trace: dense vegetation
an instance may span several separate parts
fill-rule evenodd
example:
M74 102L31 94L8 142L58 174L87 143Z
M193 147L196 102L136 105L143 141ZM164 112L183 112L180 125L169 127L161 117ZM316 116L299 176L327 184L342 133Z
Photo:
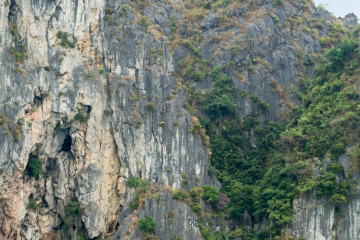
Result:
M360 102L357 87L359 83L359 44L358 40L359 28L356 28L350 36L343 39L336 49L332 49L325 55L328 60L317 68L314 79L300 79L297 94L302 101L302 108L294 114L291 122L287 125L278 122L260 121L260 115L267 111L268 105L257 96L248 97L253 103L252 113L244 119L239 118L235 102L237 89L233 86L231 77L227 75L222 67L213 68L212 75L215 89L203 94L188 86L189 102L186 106L200 121L193 121L191 132L201 136L206 133L210 138L211 164L210 170L222 182L222 191L232 200L224 212L232 218L241 219L246 212L250 213L253 223L260 222L264 219L271 219L272 223L267 232L244 231L239 228L230 234L221 233L221 240L233 236L240 236L246 239L268 239L270 235L281 237L281 228L291 225L293 219L292 206L293 200L302 194L312 194L315 189L317 198L327 197L337 208L348 199L351 193L351 183L346 178L359 169L359 148L355 148L350 170L346 174L343 167L338 161L339 156L346 152L347 146L358 142L360 132L358 127ZM314 178L311 166L320 169L320 174ZM188 198L187 194L179 191L175 198ZM326 156L332 161L324 169L323 162ZM203 228L202 233L207 240L215 237L205 237L208 229ZM219 199L203 195L204 199L210 201ZM340 176L340 181L335 177ZM212 196L218 195L211 192Z
M31 176L35 178L35 180L39 180L40 175L44 174L44 172L42 168L42 160L41 160L37 158L30 158L26 167L27 172L29 176Z
M64 208L65 215L61 218L63 232L65 235L65 237L70 237L70 229L74 226L79 226L79 222L81 221L80 216L81 212L84 210L83 205L84 204L78 201L70 201ZM77 234L83 235L83 234L79 229Z

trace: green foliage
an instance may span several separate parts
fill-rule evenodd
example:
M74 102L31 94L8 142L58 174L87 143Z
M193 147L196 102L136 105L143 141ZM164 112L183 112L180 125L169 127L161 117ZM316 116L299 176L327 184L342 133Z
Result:
M135 177L131 177L127 180L126 184L128 187L135 188L140 187L144 185L144 181L140 178Z
M278 23L280 20L278 16L277 15L273 15L272 17L275 23Z
M127 4L125 4L121 6L121 9L126 12L130 10L131 8L131 6Z
M83 205L84 204L78 201L70 201L64 208L65 215L62 218L61 216L62 227L64 234L68 237L70 236L69 231L80 219L80 215L82 211L84 211Z
M237 89L233 86L231 77L223 74L223 68L217 66L212 73L212 78L214 82L214 89L203 96L201 93L189 89L191 98L189 102L196 105L207 113L208 118L199 118L201 126L205 127L207 133L210 137L210 149L212 153L210 170L221 181L222 189L231 199L228 210L232 217L242 218L245 211L249 212L259 220L266 215L270 215L278 228L291 222L292 212L291 204L298 191L293 183L299 181L293 176L296 171L307 173L307 166L299 165L290 169L285 168L285 162L281 156L282 161L276 165L268 162L268 154L276 149L274 143L280 138L280 134L284 131L284 124L266 121L260 122L259 117L269 106L261 100L259 96L255 95L250 96L254 111L242 121L236 114L235 94ZM220 198L215 188L204 186L202 195L206 201L215 202ZM197 203L198 194L193 190L189 192L193 201L192 208L196 211L202 211ZM255 144L251 142L250 133L256 138ZM263 181L265 173L267 177ZM303 186L302 190L307 188ZM288 171L280 171L286 169Z
M300 164L293 166L286 166L286 162L284 156L281 154L276 154L270 162L269 167L262 180L259 188L254 191L254 195L257 196L254 203L256 214L260 219L263 215L269 214L269 217L274 221L273 234L279 234L279 230L283 226L289 225L292 220L292 201L297 195L296 189L295 187L297 183L311 175L311 172L307 170L307 166Z
M149 216L144 219L140 219L138 223L138 224L140 228L143 232L153 232L151 233L155 232L155 228L156 224L153 220L154 219L150 216Z
M78 113L79 114L75 115L75 120L82 122L85 122L85 116L83 114L81 108L80 110L79 108Z
M329 200L330 203L337 204L342 204L347 202L347 199L344 195L340 194L335 194L331 196Z
M222 67L217 67L212 71L212 76L214 83L214 89L206 94L205 95L203 101L203 108L209 115L214 116L221 116L231 114L235 114L236 106L234 98L235 88L232 84L232 77L228 76L222 74Z
M138 199L136 199L130 203L130 205L131 209L135 210L139 208L139 206Z
M197 72L194 74L194 80L197 81L203 81L206 77L206 73L203 71L201 70Z
M193 199L193 201L190 205L190 207L192 210L194 212L198 214L202 211L202 207L201 207L200 203Z
M61 41L60 45L65 48L73 48L75 47L76 39L72 42L68 39L68 33L60 31L57 33L57 37L62 40Z
M39 176L43 174L44 174L44 172L42 168L42 160L41 160L37 158L30 158L26 167L27 171L29 176L33 176L37 182L38 179L39 181Z
M151 24L150 20L146 17L144 16L143 16L139 19L138 24L142 26L149 27Z
M11 24L10 31L11 35L15 38L15 41L18 41L19 35L18 30L18 26L14 24L12 26Z
M303 104L301 115L293 119L283 136L289 151L296 149L297 158L304 159L310 158L315 156L320 158L324 157L327 152L331 152L331 157L335 160L345 152L345 145L355 137L354 132L357 128L357 123L360 119L360 112L357 110L360 103L358 94L354 94L354 80L353 75L358 73L359 63L359 56L358 42L357 38L346 37L339 45L338 48L330 50L327 55L331 61L320 66L316 70L316 77L312 80L302 85L301 93Z
M104 114L107 116L109 116L113 114L113 111L108 109L106 109L105 111L104 109Z
M184 200L188 198L189 197L188 193L182 190L178 190L173 196L174 199L180 200Z
M85 230L84 228L78 228L76 234L76 240L87 240L90 239L86 237Z
M357 39L355 38L347 37L343 39L343 40L338 46L336 49L331 49L327 54L330 60L330 63L327 69L332 71L333 72L337 72L342 71L345 67L345 65L349 63L348 61L352 58L354 53L358 53L358 49L359 43Z
M281 229L291 224L293 219L292 202L301 194L310 194L316 189L316 198L326 198L337 207L349 198L350 184L336 178L344 173L343 166L336 160L346 152L346 146L357 141L360 135L358 124L360 120L360 98L355 86L359 85L359 72L360 55L357 31L344 39L337 48L329 51L326 56L330 62L323 61L317 56L308 56L305 60L306 66L322 63L316 70L314 79L300 79L296 89L293 90L302 101L302 107L294 110L291 114L290 122L285 128L284 124L261 120L260 116L268 109L269 105L256 95L251 95L252 112L242 120L237 115L235 99L238 91L234 86L230 77L223 72L227 69L220 67L214 68L211 76L214 83L214 89L204 94L188 86L189 102L185 105L195 116L198 111L199 126L193 126L193 131L203 126L210 138L211 164L208 170L217 177L222 185L222 191L230 197L231 201L225 210L233 218L242 218L245 212L250 213L254 222L261 222L266 216L272 224L265 232L246 231L238 228L228 236L246 239L269 239L270 234L276 239L283 239ZM313 177L312 160L316 157L321 160L329 156L333 161L315 178ZM346 32L341 25L333 24L331 34L327 40L330 45L337 44L339 38ZM359 170L360 160L360 148L356 146L352 152L349 175ZM192 201L191 206L195 211L201 211L198 202L199 196L194 189L188 192ZM205 200L211 202L216 191L204 186L202 194ZM203 225L202 235L206 240L209 236L206 229Z
M201 187L204 189L203 196L203 197L205 201L211 203L209 202L214 203L219 201L219 197L218 190L214 187L205 185Z
M84 210L83 205L83 203L78 201L71 201L64 207L65 215L68 217L73 217L79 219L80 219L80 212Z
M152 102L148 102L147 105L147 109L150 111L152 111L154 107L154 103Z
M26 209L30 209L35 211L37 212L39 211L39 207L36 202L33 198L29 198L29 201Z
M339 158L340 156L346 152L346 147L342 145L341 145L336 144L331 147L330 152L332 156L335 160Z
M189 195L196 201L200 198L204 197L203 196L204 191L203 188L198 187L194 187L189 190Z
M227 234L224 232L218 231L214 233L214 240L228 240L230 239L228 235L229 234Z
M9 50L10 55L15 59L16 63L16 64L23 63L26 58L28 57L27 50L26 46L20 40L20 36L18 30L18 26L11 22L9 22L10 28L10 32L13 38L15 43L15 47L10 47Z
M327 10L326 5L324 4L319 4L317 7L318 10L323 10L323 11Z
M9 48L9 52L12 57L14 58L17 63L21 63L28 57L27 50L26 46L25 45L18 42L16 42L16 46L14 47Z
M344 171L343 165L341 163L337 162L333 163L331 163L327 165L327 171L335 174L339 173L343 173Z
M358 146L356 146L353 150L351 154L350 170L348 172L349 175L355 174L359 169L360 163L360 147Z
M213 236L209 227L205 227L204 225L200 223L199 226L200 231L202 236L205 240L215 240Z
M317 178L317 190L316 195L319 199L320 198L324 196L330 196L336 193L338 186L335 174L330 172L324 172L319 176Z
M331 203L339 204L344 203L347 201L347 196L351 187L349 183L341 182L337 181L335 173L342 172L343 172L343 168L341 164L340 163L336 163L332 165L329 164L327 167L328 172L322 172L317 178L317 188L316 197L319 198L325 197L328 198Z
M149 181L144 181L139 178L133 177L132 177L128 179L127 184L128 187L136 188L136 192L134 200L130 203L130 207L133 209L138 209L139 206L145 201L146 195L146 191L148 190L150 183Z
M284 0L273 0L273 3L277 5L282 5L284 2Z

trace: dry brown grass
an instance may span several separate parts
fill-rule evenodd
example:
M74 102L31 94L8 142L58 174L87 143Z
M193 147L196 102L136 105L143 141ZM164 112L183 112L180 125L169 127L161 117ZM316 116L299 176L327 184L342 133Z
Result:
M281 101L285 101L289 98L289 94L284 85L281 84L277 82L277 80L275 78L271 77L269 84L273 89L272 91L277 93L280 99L279 104L280 105L282 105Z
M190 132L194 134L199 135L201 139L204 146L208 147L210 142L210 140L209 136L207 136L205 132L205 128L202 126L197 117L193 116L192 119L190 128Z
M250 84L247 79L243 74L238 72L234 70L233 72L236 78L237 78L242 82L247 85L251 85Z
M134 79L132 76L125 76L121 78L123 80L129 83L130 82Z

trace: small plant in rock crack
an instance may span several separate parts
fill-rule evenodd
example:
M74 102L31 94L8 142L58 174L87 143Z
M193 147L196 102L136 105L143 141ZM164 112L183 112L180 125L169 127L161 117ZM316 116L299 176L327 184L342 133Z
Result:
M104 109L104 113L107 117L108 116L112 115L113 111L111 110L107 110L109 109L105 110Z
M147 109L150 111L152 111L154 107L154 103L152 102L148 102L147 105Z
M44 174L44 172L42 168L42 160L41 160L37 158L30 158L26 167L26 169L28 173L29 176L32 176L36 179L34 180L39 180L39 176L43 174Z
M135 177L131 177L127 180L126 184L128 187L135 188L140 187L144 185L144 181L140 178Z
M138 22L138 24L142 26L149 27L151 24L150 20L146 17L144 16L140 18Z
M77 223L80 219L81 212L85 211L84 210L84 205L82 202L76 201L70 201L64 208L65 215L62 217L61 218L62 228L65 235L67 236L71 235L69 233L70 228L77 224Z
M74 48L75 46L76 39L75 38L73 42L71 42L68 38L68 33L60 31L57 33L57 37L62 40L61 41L60 45L65 48Z
M100 75L104 75L105 71L104 69L99 69L98 72Z
M80 110L79 108L78 113L75 117L75 120L82 122L85 122L85 116L83 114L81 108Z
M28 57L27 50L26 46L23 44L18 44L16 45L18 46L9 48L9 52L11 56L15 59L16 63L23 63L26 58Z
M31 197L29 197L29 201L26 209L34 210L34 211L38 212L39 210L39 208L35 200Z

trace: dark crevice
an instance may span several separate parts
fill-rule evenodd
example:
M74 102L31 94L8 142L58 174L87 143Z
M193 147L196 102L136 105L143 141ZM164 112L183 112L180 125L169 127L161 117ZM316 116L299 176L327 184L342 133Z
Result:
M89 105L84 105L84 109L87 114L90 114L92 110L92 107Z
M14 0L11 0L10 3L9 11L8 16L9 21L14 22L16 21L16 16L19 9Z
M46 172L50 173L51 172L55 170L56 168L56 159L54 158L49 158L46 165Z
M34 97L33 101L36 107L38 107L42 106L43 102L43 101L48 95L48 93L42 93L38 96L34 95Z
M72 139L70 135L67 135L64 140L64 142L60 151L60 152L62 151L67 152L71 151Z

